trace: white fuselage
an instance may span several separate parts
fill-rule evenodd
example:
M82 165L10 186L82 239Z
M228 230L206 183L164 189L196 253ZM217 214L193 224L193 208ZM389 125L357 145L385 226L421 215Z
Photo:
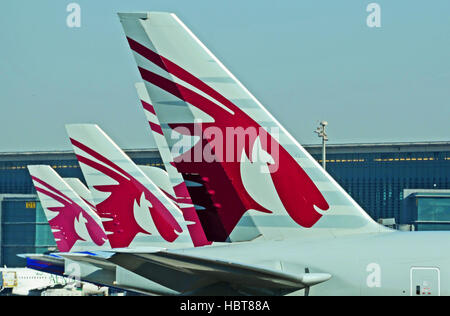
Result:
M450 232L400 232L394 231L390 232L367 234L358 234L338 237L304 238L295 238L277 241L265 241L249 243L233 244L226 246L200 248L182 250L187 254L221 259L269 268L280 267L284 272L298 274L305 273L306 268L310 273L328 273L333 276L330 280L314 286L309 289L309 295L419 295L423 296L442 295L450 295ZM303 290L291 294L304 294Z
M37 290L42 290L56 286L64 286L68 284L70 280L66 278L59 276L26 268L0 268L0 272L2 275L3 282L5 287L12 289L12 293L16 295L28 295L30 291Z

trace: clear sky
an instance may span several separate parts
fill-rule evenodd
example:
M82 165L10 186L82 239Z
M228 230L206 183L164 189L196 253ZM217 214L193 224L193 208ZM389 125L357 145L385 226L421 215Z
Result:
M319 120L328 120L330 143L417 141L450 141L450 0L382 0L376 1L381 7L381 28L368 28L366 6L373 1L351 0L294 0L290 1L240 0L94 0L1 0L0 9L0 151L57 150L71 149L64 130L65 123L98 123L122 148L146 148L154 144L134 89L134 83L140 79L116 13L122 11L170 11L176 13L183 21L297 139L304 144L320 143L320 139L313 133ZM68 28L66 24L66 5L76 1L81 7L81 28Z

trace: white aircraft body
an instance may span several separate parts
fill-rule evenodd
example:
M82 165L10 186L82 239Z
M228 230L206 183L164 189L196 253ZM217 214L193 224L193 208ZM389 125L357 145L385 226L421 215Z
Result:
M10 289L13 295L19 295L23 296L28 295L32 291L41 291L50 288L67 286L69 284L73 283L73 280L47 273L26 268L9 268L5 267L0 269L0 290Z

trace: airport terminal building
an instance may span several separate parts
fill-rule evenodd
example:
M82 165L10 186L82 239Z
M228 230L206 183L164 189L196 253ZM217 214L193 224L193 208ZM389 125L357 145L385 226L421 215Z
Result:
M339 144L327 146L327 170L346 191L376 220L390 218L395 218L396 223L412 225L415 229L432 230L450 229L450 142L422 142L416 143ZM54 152L32 152L0 153L0 265L23 266L26 261L17 257L16 253L40 253L56 250L54 239L36 195L26 166L30 164L44 164L52 166L62 177L77 177L84 180L75 155L70 151L56 151ZM137 164L163 167L158 151L154 149L137 149L125 151ZM321 145L303 146L315 158L321 163Z

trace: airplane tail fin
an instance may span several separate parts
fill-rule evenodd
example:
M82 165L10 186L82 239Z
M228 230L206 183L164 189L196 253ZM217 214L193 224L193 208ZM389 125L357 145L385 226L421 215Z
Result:
M119 13L120 20L147 91L152 100L152 107L159 120L158 132L164 135L173 157L176 168L186 178L191 175L211 193L211 204L224 228L224 234L216 237L222 242L231 235L238 224L249 219L243 214L251 214L251 218L263 235L267 238L287 237L302 232L328 232L332 230L344 234L360 232L376 232L382 230L315 160L180 20L175 14L154 12L139 13Z
M77 194L92 208L95 209L95 206L92 197L92 195L88 188L82 183L80 179L76 178L63 178L63 179L75 192Z
M226 240L233 242L252 240L261 235L260 231L254 225L250 225L253 220L249 217L245 226L238 225L234 230L233 235L228 235L219 217L213 204L210 192L202 183L198 175L192 174L186 174L182 175L177 169L172 157L171 150L162 132L159 120L152 105L153 103L147 91L144 83L140 82L135 84L138 95L151 130L170 180L173 186L172 194L176 196L179 206L190 219L201 224L197 227L191 226L191 236L197 236L196 240L198 246L209 244L213 241Z
M109 248L109 242L100 219L91 207L85 202L75 192L50 166L44 165L29 165L28 169L40 201L45 213L60 252L79 251L84 251L105 248Z
M160 124L152 106L152 103L145 87L144 83L136 83L135 85L138 95L151 129L153 137L157 146L164 165L166 170L167 176L171 185L170 193L174 198L178 206L182 211L185 219L193 223L194 224L188 226L191 237L195 246L202 246L210 244L204 231L205 225L202 225L182 175L176 170L170 150L160 128Z
M97 125L89 124L69 124L66 128L84 176L92 195L97 212L102 219L106 231L112 247L117 248L163 245L169 247L193 244L187 232L186 225L191 224L185 221L180 210L112 140Z

